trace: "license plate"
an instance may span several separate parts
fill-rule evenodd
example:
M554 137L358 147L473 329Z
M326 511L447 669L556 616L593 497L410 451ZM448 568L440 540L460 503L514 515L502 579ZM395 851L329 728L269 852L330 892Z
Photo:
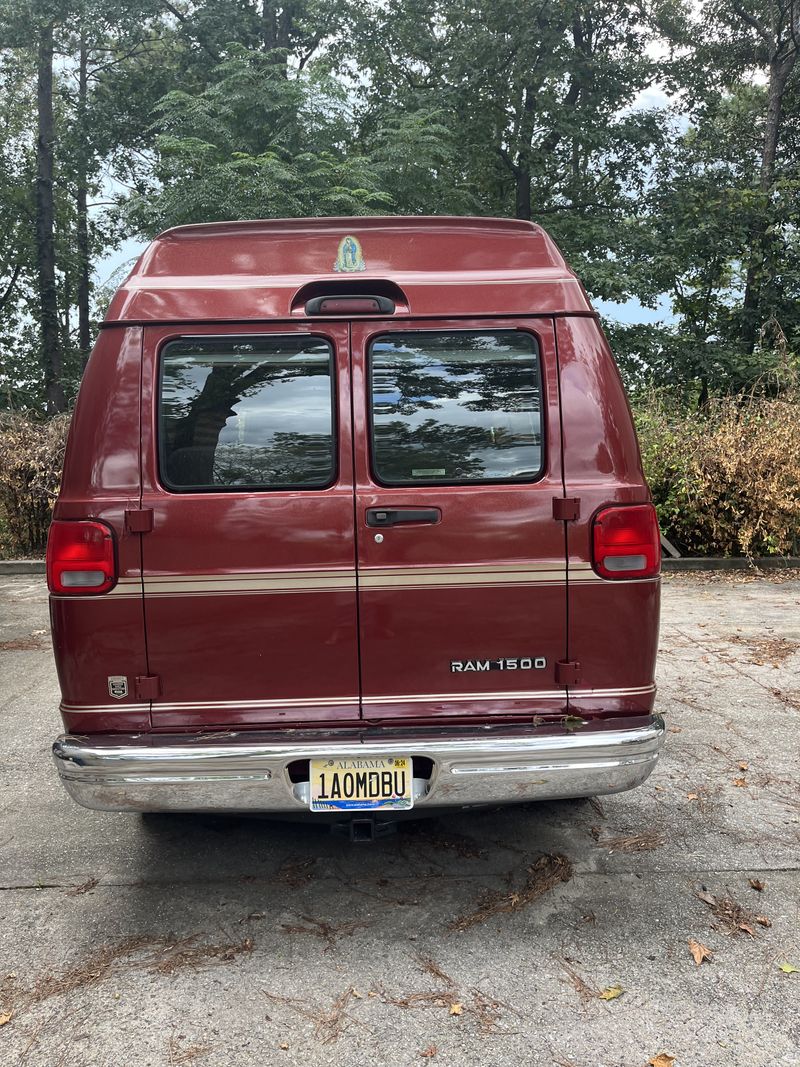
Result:
M318 812L380 810L407 810L413 807L413 786L412 760L407 757L382 757L384 758L318 759L310 761L310 810Z

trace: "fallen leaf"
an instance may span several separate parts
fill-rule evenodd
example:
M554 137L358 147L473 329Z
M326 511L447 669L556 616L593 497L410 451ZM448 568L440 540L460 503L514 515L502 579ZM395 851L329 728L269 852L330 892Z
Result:
M749 767L749 763L744 760L739 760L738 765L739 769L743 771L747 771Z
M660 1053L648 1061L648 1067L671 1067L675 1062L675 1058L666 1053Z
M780 970L784 973L789 974L796 973L800 973L800 969L794 965L788 962L785 962L778 965Z
M755 918L756 923L764 927L768 928L772 926L772 922L767 916L761 915L757 915Z
M436 1056L438 1051L437 1046L432 1044L425 1049L421 1050L419 1054L421 1058L426 1058L430 1059Z
M620 997L624 992L623 988L619 985L615 985L610 987L609 987L602 990L599 995L599 999L606 1001L614 1000Z
M582 728L587 724L587 720L579 716L568 715L563 717L561 721L564 728L569 731L573 731Z
M741 788L746 788L748 784L746 778L741 777L733 779L734 786Z
M714 954L703 944L691 938L688 941L689 950L694 959L695 963L699 966L705 960L711 960Z
M358 991L354 988L351 991L352 996L356 999L363 999L363 994Z
M286 1042L281 1042L279 1046L280 1050L288 1050L290 1045Z
M766 885L764 882L756 878L750 878L749 881L750 886L755 890L759 892L763 891Z
M0 1027L4 1026L11 1021L12 1015L11 1011L9 1012L0 1014Z
M449 1013L451 1015L460 1016L463 1011L463 1005L460 1003L451 1003Z
M687 799L690 801L695 801L699 800L699 796L696 792L691 792L687 794Z
M697 898L711 906L716 905L717 901L716 897L706 891L696 891L696 896Z
M678 726L672 726L670 727L669 728L669 732L675 734L682 732L682 728Z

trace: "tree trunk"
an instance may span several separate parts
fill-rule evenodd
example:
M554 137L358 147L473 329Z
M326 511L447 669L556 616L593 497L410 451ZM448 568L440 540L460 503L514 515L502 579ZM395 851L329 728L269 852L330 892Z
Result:
M36 218L37 268L40 310L41 357L44 374L46 406L50 415L66 410L66 404L62 378L62 357L55 267L53 161L54 126L53 107L53 25L49 24L39 29L37 81L38 131L37 141Z
M533 86L528 85L523 89L522 112L519 123L518 146L514 169L515 179L515 218L531 221L531 195L532 143L536 112L536 94Z
M531 175L529 163L518 163L515 172L515 218L530 221L532 209L531 200Z
M77 281L78 343L82 364L86 364L91 346L90 309L90 256L88 226L87 191L88 156L86 121L86 112L88 85L87 68L87 48L84 34L81 33L78 80L78 116L79 138L77 169L76 208Z
M265 52L279 50L283 53L278 60L276 56L276 66L280 63L279 71L282 76L288 78L288 59L295 22L295 15L294 4L289 0L281 4L273 0L262 0L262 43Z
M263 0L262 5L262 44L265 52L269 52L278 47L278 17L277 4L272 0Z
M767 111L759 181L759 189L766 205L773 189L784 93L788 79L797 60L797 50L793 49L790 53L781 57L773 56L770 64ZM742 340L748 353L754 352L759 330L759 320L762 307L762 289L769 262L769 236L767 219L763 216L757 220L750 233L750 253L742 309Z
M70 347L71 327L72 289L70 269L68 263L66 268L62 270L63 281L62 290L62 298L63 312L61 320L62 340L62 353L68 352Z

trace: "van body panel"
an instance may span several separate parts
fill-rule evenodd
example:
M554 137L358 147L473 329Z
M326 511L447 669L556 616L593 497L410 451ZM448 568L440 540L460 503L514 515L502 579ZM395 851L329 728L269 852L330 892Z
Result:
M580 683L569 692L571 712L589 717L643 714L653 709L656 691L654 669L659 635L660 581L656 580L606 582L602 585L570 582L570 657L580 662Z
M140 506L140 400L142 328L134 327L105 331L95 344L82 382L70 429L60 494L53 512L56 520L98 519L114 531L119 577L116 587L101 597L51 597L50 610L55 655L62 695L61 711L67 729L77 731L149 729L149 705L137 698L135 678L147 674L145 635L141 589L141 536L126 530L125 510ZM109 677L126 677L126 696L112 699L109 688Z
M244 325L197 327L180 334L173 328L148 327L145 332L143 392L143 507L153 509L153 530L143 538L143 576L150 673L159 678L159 693L152 703L152 724L158 728L303 723L359 720L359 692L348 333L347 324L260 326ZM279 337L318 337L327 340L334 352L336 482L326 489L173 492L166 489L159 474L157 433L159 356L166 343L189 335L196 339Z
M596 320L569 317L555 320L561 375L565 493L580 500L578 520L567 523L569 587L569 659L580 663L580 684L570 689L570 705L577 713L614 715L646 712L652 708L655 695L655 663L659 629L660 579L606 581L592 573L592 519L599 510L607 505L647 503L650 499L628 401L612 354Z
M558 376L552 320L487 320L473 319L404 323L393 321L352 324L352 340L362 699L364 717L371 721L503 715L560 714L566 708L566 691L555 682L555 665L566 653L566 575L563 525L553 518L553 498L563 494L559 421ZM541 416L544 468L535 481L498 484L388 486L377 483L369 421L369 353L371 340L394 335L425 337L449 332L493 335L498 331L527 332L538 347L542 383ZM404 524L378 531L367 524L368 509L437 509L441 518L433 524Z

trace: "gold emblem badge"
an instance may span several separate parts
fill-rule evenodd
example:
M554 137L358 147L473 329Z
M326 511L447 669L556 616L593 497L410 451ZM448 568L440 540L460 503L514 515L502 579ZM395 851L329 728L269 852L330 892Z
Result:
M358 239L350 235L346 235L339 243L336 261L333 267L333 271L350 273L366 270L366 265L364 261L361 246Z

